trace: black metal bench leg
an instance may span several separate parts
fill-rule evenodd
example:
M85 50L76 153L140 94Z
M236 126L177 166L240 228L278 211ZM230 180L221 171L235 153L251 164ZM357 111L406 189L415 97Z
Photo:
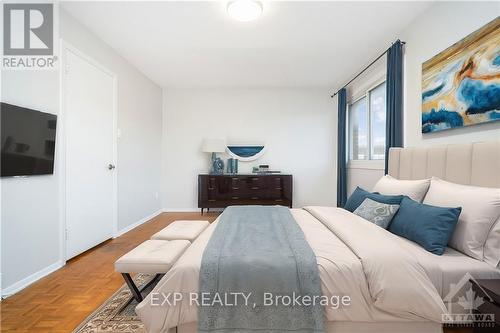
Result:
M156 281L158 280L166 274L164 273L157 273L154 278L153 278L145 285L140 289L141 292L148 288L148 287Z
M143 298L139 290L135 284L133 280L130 275L131 274L126 273L122 273L122 275L131 292L132 292L133 297L135 298L137 302L142 302Z

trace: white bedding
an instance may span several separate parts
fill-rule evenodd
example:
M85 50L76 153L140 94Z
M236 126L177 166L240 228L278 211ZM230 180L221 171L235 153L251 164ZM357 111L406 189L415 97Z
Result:
M440 263L429 259L415 249L415 245L376 226L351 213L341 209L325 207L309 207L308 211L294 208L292 213L317 257L318 265L324 296L337 296L350 295L352 306L337 309L325 308L326 320L330 322L420 322L439 322L446 309L443 303L437 282L442 280ZM175 305L151 305L151 294L160 292L164 293L177 292L189 293L198 291L198 278L202 254L215 227L215 223L204 231L159 283L148 297L136 307L136 311L141 318L149 332L166 332L170 328L197 321L197 307L186 301L179 302Z
M337 321L333 322L327 322L325 325L325 333L371 333L375 332L392 333L442 333L443 331L441 325L431 322L368 322ZM168 333L198 333L197 327L197 323L191 323L183 325L176 328L172 328Z
M408 243L404 241L399 237L343 209L330 207L306 207L305 209L313 215L349 248L356 257L360 270L355 272L359 280L363 278L368 286L368 292L363 291L366 303L374 309L370 314L375 321L381 321L379 312L387 313L395 320L424 320L440 322L443 314L446 310L441 298L429 277L438 275L438 266L431 263L425 269L409 249ZM358 309L350 308L350 315L358 316ZM341 276L336 275L334 279L342 279L344 272L340 270ZM337 257L335 253L331 253L331 258L336 261ZM352 292L355 287L350 287L347 292ZM309 243L313 248L314 241ZM351 321L360 321L356 318Z
M444 254L440 256L430 253L417 244L402 238L403 241L408 243L409 247L415 256L418 257L424 268L429 266L432 267L439 266L438 274L434 275L431 280L443 299L449 292L452 284L457 284L468 272L474 279L496 279L500 278L500 269L493 267L485 262L472 258L451 248L447 248Z

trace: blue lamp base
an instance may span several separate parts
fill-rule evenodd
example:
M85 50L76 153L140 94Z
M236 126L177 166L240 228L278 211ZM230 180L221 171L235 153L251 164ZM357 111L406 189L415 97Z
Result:
M223 174L224 168L224 163L222 159L218 157L217 157L215 152L212 153L211 165L211 169L210 173L213 174Z

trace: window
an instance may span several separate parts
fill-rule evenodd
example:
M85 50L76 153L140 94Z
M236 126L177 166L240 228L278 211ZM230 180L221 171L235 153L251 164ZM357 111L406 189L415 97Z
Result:
M385 156L386 100L386 84L384 82L367 91L366 94L349 105L349 160L383 160Z
M350 159L357 160L361 160L368 159L368 129L367 122L368 116L367 108L366 97L363 97L351 105L349 109L350 117L349 121L350 127Z

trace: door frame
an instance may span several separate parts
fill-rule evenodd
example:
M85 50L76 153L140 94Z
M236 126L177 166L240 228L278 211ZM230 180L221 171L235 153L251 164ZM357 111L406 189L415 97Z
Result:
M87 55L71 44L61 38L60 41L59 57L60 61L59 80L59 107L57 139L59 142L59 148L55 153L59 152L58 162L56 165L59 171L59 201L60 205L59 210L60 237L60 261L64 265L68 259L67 256L67 219L66 212L67 204L66 181L66 139L67 135L66 130L66 96L67 88L65 76L67 66L65 53L69 51L112 77L113 82L112 139L112 162L116 167L112 172L112 193L113 191L112 203L113 207L112 212L112 238L116 237L118 233L118 168L117 164L118 150L117 144L118 134L117 120L118 114L118 100L117 75L101 64L93 58Z

